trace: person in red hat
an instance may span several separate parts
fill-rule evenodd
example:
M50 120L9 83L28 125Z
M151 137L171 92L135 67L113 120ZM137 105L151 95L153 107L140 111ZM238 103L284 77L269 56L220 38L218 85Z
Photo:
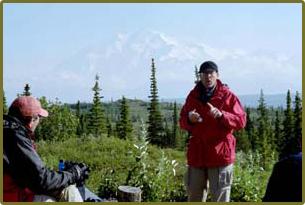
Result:
M8 115L3 116L3 188L3 200L6 202L31 201L83 201L81 196L75 184L83 181L88 167L75 164L66 171L54 171L46 168L44 164L36 151L34 140L34 132L40 122L40 119L48 116L48 111L42 108L40 102L32 96L21 96L14 100L9 109Z
M188 201L206 201L208 186L210 191L212 201L223 202L230 202L230 193L233 176L233 165L235 158L235 149L236 141L233 135L233 131L243 128L246 124L246 115L239 100L228 87L219 80L218 67L213 61L205 61L200 67L200 80L189 94L183 107L180 114L180 127L189 132L190 136L187 151L187 157L188 169L186 175L186 185L188 197Z

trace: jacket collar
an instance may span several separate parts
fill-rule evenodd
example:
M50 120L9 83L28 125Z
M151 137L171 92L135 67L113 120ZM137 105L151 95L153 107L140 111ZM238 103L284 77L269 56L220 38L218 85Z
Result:
M228 87L226 85L221 82L221 80L217 79L216 86L212 97L211 98L211 99L216 98L223 98L223 96L227 93L228 89ZM201 82L198 82L192 91L191 94L194 97L199 98L200 94L201 84Z
M3 115L3 128L12 129L21 129L29 134L32 140L34 137L34 133L28 128L16 117L9 115Z

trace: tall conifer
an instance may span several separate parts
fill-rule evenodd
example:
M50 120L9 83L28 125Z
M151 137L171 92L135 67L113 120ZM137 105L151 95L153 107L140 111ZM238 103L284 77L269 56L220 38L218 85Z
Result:
M107 137L111 137L113 134L112 126L110 121L108 116L106 119L107 134Z
M258 142L257 141L258 146L258 150L262 155L262 162L261 166L265 167L264 168L268 165L270 156L272 151L272 141L273 135L271 130L271 126L268 117L268 113L266 105L264 98L263 90L261 90L260 95L258 110L259 114L258 121L258 138L257 136Z
M199 72L197 66L195 66L195 79L194 83L197 84L200 80Z
M173 147L175 147L177 145L178 131L178 123L177 104L175 100L173 107L173 112L172 119L173 123L172 132L172 141L170 146Z
M294 104L294 134L295 132L294 136L296 137L300 137L302 134L302 104L301 99L298 92L296 92Z
M3 114L7 114L8 112L7 102L6 99L4 89L3 92Z
M26 84L24 88L23 96L31 96L30 88L29 84Z
M281 147L280 154L280 158L284 157L288 154L292 152L293 147L294 129L294 118L291 103L291 95L290 90L288 90L286 98L286 108L284 112L283 131L283 136L282 140L280 144L281 144L280 149Z
M158 94L157 85L156 74L156 70L154 62L154 59L152 59L151 72L151 76L150 80L151 80L150 90L150 94L149 99L150 97L150 103L148 109L149 113L148 120L148 128L147 130L148 134L148 138L152 144L154 144L162 146L164 145L163 141L165 133L164 134L164 129L162 121L163 118L160 111L159 105Z
M280 149L281 144L280 144L282 141L282 132L281 121L279 113L279 110L276 110L276 113L274 125L274 138L275 142L274 142L276 146L276 149L279 153Z
M88 130L90 134L94 134L96 137L103 133L106 133L106 126L104 113L104 109L102 104L101 101L102 96L100 96L100 92L101 90L99 86L99 77L100 76L96 75L95 80L95 84L93 88L92 89L94 93L92 108L90 110L89 117Z
M132 125L130 118L129 109L126 98L123 96L121 101L120 110L120 114L118 126L118 134L119 138L124 139L131 139L132 131L133 130Z

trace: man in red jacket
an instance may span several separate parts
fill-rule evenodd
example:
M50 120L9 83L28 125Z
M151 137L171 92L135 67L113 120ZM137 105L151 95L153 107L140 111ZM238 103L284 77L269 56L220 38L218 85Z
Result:
M85 181L88 168L85 164L74 164L66 171L54 171L46 168L38 154L34 142L34 132L39 124L41 118L48 116L48 112L42 108L40 102L32 96L23 96L15 99L9 109L8 115L3 115L3 201L7 202L30 201L43 201L47 202L54 201L69 201L82 202L83 200L75 184Z
M238 99L219 79L218 67L213 61L206 61L200 67L200 81L189 94L183 107L180 114L180 127L188 131L190 135L187 152L187 157L188 169L186 175L186 185L188 196L188 201L206 201L207 192L208 186L211 193L212 201L225 202L230 202L230 193L233 176L233 165L235 158L235 147L236 141L233 135L233 131L244 128L246 123L246 115Z

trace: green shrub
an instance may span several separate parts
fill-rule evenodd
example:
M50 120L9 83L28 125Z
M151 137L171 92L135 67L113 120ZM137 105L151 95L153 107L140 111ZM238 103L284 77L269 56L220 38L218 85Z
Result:
M46 104L49 114L48 118L42 120L40 125L37 127L36 131L36 135L37 139L51 141L51 140L62 141L68 139L72 137L76 137L76 132L78 123L78 119L68 106L63 106L60 102L50 103L47 106L46 102L43 104Z
M187 201L183 178L186 169L185 164L185 153L180 151L169 149L160 149L154 146L149 145L147 141L143 139L135 143L127 140L122 140L117 138L104 136L96 137L85 136L82 138L72 138L61 141L42 141L38 142L38 151L46 165L53 169L57 169L59 159L70 160L87 163L91 169L90 177L86 182L87 187L102 198L107 198L116 197L117 187L121 185L140 186L143 192L142 195L143 201ZM249 152L248 153L238 152L236 158L231 196L231 200L235 202L252 201L260 201L265 192L266 186L276 157L271 152L269 165L265 170L259 166L261 159L261 154Z
M270 159L273 159L269 162L269 166L265 170L260 166L262 159L261 153L255 152L250 152L246 153L242 152L238 152L236 156L236 162L234 168L233 182L231 194L231 201L240 202L259 202L264 196L268 180L272 170L272 167L275 162L275 157L274 153L270 153Z

